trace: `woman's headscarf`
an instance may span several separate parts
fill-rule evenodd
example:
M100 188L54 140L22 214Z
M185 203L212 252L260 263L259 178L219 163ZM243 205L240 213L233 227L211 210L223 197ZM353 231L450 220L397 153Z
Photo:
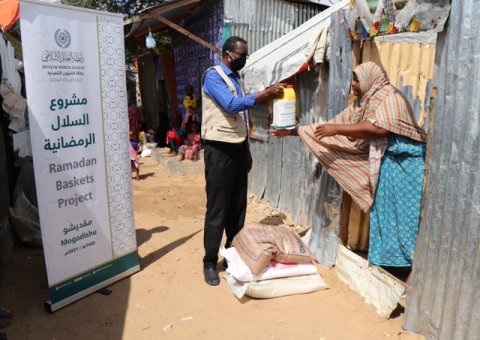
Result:
M417 123L410 105L406 99L400 91L390 84L390 80L383 69L373 62L367 62L357 66L354 71L360 83L361 95L352 107L354 110L352 123L368 120L377 126L385 129L397 134L405 136L421 142L426 142L426 133Z
M372 62L367 62L357 66L354 71L359 81L361 90L361 100L363 101L367 100L378 90L385 86L391 84L385 72L376 64Z

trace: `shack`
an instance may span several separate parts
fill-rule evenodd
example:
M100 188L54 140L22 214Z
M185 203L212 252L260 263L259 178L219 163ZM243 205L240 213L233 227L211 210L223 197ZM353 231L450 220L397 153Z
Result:
M244 71L247 88L253 91L283 78L295 83L301 113L300 125L330 119L347 105L352 68L359 62L373 60L381 64L390 76L392 83L402 91L411 103L418 121L428 132L427 171L420 229L413 267L412 281L407 294L404 329L425 335L429 339L475 339L479 337L478 291L475 283L480 279L478 244L480 229L478 219L478 141L478 73L479 58L477 38L480 28L470 24L480 13L473 1L455 2L403 2L403 7L416 6L415 18L424 23L426 32L417 33L419 27L408 30L413 32L395 34L395 26L389 28L391 34L375 37L368 22L353 32L363 38L352 43L352 12L364 22L366 14L362 12L373 1L345 1L320 14L288 34L261 49L251 56ZM256 107L252 115L255 121L255 134L251 144L255 161L250 178L250 191L280 210L291 214L294 223L310 225L312 233L305 238L323 264L336 267L341 278L357 291L383 315L388 316L401 297L403 282L385 272L370 267L363 256L368 249L368 234L364 230L367 218L359 213L335 182L313 159L297 139L287 138L279 140L270 138L267 133L270 111L268 105ZM305 50L314 33L329 27L330 41L329 62L323 61L314 69L306 69ZM398 2L384 1L390 5Z
M327 1L250 0L246 1L232 0L217 1L213 0L175 0L166 1L145 10L136 16L125 20L127 32L126 41L144 46L146 36L151 33L153 38L157 41L157 47L137 56L139 91L144 113L144 119L147 127L156 127L165 122L165 115L184 114L182 102L186 85L192 85L197 96L200 97L200 83L204 71L220 61L219 52L224 41L231 35L241 36L249 42L249 52L251 53L294 29L326 8Z

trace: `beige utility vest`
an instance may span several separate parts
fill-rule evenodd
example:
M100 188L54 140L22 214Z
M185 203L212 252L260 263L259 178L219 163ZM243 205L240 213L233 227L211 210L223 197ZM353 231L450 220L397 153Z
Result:
M232 143L241 143L246 139L247 135L246 125L241 113L234 114L230 114L222 109L211 97L204 93L203 88L203 79L202 82L202 119L201 132L202 138L206 140L217 141ZM238 95L232 80L228 77L220 66L214 66L207 70L204 75L211 69L215 69L225 82L234 96Z

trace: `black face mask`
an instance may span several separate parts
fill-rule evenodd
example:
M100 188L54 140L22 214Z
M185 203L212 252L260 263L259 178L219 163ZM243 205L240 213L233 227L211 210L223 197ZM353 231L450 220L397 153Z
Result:
M233 71L237 72L243 68L245 66L247 59L246 57L241 57L239 58L234 60L230 62L231 68Z

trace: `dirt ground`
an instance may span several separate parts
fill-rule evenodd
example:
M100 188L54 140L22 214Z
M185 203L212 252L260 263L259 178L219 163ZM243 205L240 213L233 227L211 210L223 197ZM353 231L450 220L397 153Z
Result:
M198 176L176 177L150 159L144 159L141 168L141 180L133 182L137 238L141 271L110 286L111 295L95 293L51 314L44 311L44 301L48 299L45 265L41 250L16 246L3 269L0 284L0 305L11 309L15 314L6 330L9 339L226 339L311 339L320 340L349 339L422 339L416 335L402 331L402 314L388 321L380 316L358 295L338 280L335 270L318 265L319 271L331 288L309 294L262 300L246 298L239 300L232 295L224 279L218 287L210 287L204 283L202 272L203 240L203 222L205 210L205 197L203 171ZM273 213L266 204L249 199L247 221L259 221Z

